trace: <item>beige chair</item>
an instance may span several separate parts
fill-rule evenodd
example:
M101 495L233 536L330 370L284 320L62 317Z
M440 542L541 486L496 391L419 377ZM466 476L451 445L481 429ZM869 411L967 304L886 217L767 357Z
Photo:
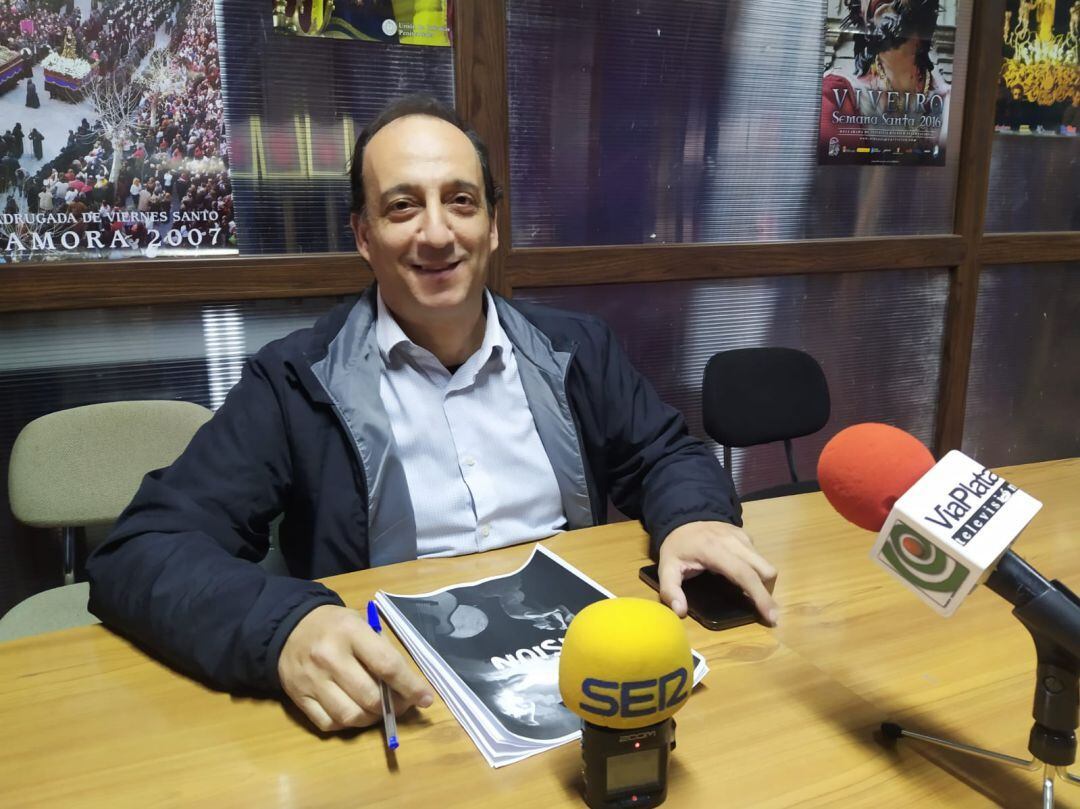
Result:
M47 414L26 425L16 439L10 458L9 495L13 516L28 526L63 529L63 573L65 585L35 595L16 605L0 619L0 640L98 622L87 610L88 584L74 583L77 529L111 526L130 501L148 471L170 465L186 447L196 430L212 416L209 410L196 404L176 401L129 401L90 405Z

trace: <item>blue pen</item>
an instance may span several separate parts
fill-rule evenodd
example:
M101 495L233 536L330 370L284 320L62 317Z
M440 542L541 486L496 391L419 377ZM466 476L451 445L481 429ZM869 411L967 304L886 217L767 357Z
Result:
M385 682L380 680L381 701L387 748L393 750L399 747L397 733L396 720L391 699L391 692L389 687ZM367 607L367 617L369 625L376 633L381 633L381 624L376 606L373 601L369 601Z

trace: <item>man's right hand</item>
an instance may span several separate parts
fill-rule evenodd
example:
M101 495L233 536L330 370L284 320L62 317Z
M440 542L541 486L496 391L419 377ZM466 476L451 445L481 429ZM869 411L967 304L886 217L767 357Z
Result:
M389 642L371 629L362 615L354 610L334 605L323 605L309 612L295 627L287 639L278 661L279 679L285 692L319 730L324 732L371 725L382 719L379 679L385 681L394 693L395 712L399 714L414 705L425 708L432 704L434 695L428 686Z

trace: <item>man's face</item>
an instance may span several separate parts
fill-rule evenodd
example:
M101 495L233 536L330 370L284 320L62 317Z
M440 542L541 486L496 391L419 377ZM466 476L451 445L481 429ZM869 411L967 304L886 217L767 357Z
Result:
M358 250L373 270L385 302L398 318L411 323L462 320L479 311L489 258L498 243L495 218L488 215L484 198L482 170L474 146L461 130L440 119L420 115L401 118L381 129L366 145L363 167L366 213L350 217Z

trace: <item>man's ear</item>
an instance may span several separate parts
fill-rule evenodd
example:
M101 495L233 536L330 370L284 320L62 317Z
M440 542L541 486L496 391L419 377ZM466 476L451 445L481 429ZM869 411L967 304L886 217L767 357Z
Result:
M356 247L361 256L370 264L370 254L368 238L368 230L369 226L367 222L364 214L353 212L350 216L350 226L353 233Z
M494 253L497 249L499 244L498 225L498 210L496 209L491 217L489 236L490 242L490 250Z

